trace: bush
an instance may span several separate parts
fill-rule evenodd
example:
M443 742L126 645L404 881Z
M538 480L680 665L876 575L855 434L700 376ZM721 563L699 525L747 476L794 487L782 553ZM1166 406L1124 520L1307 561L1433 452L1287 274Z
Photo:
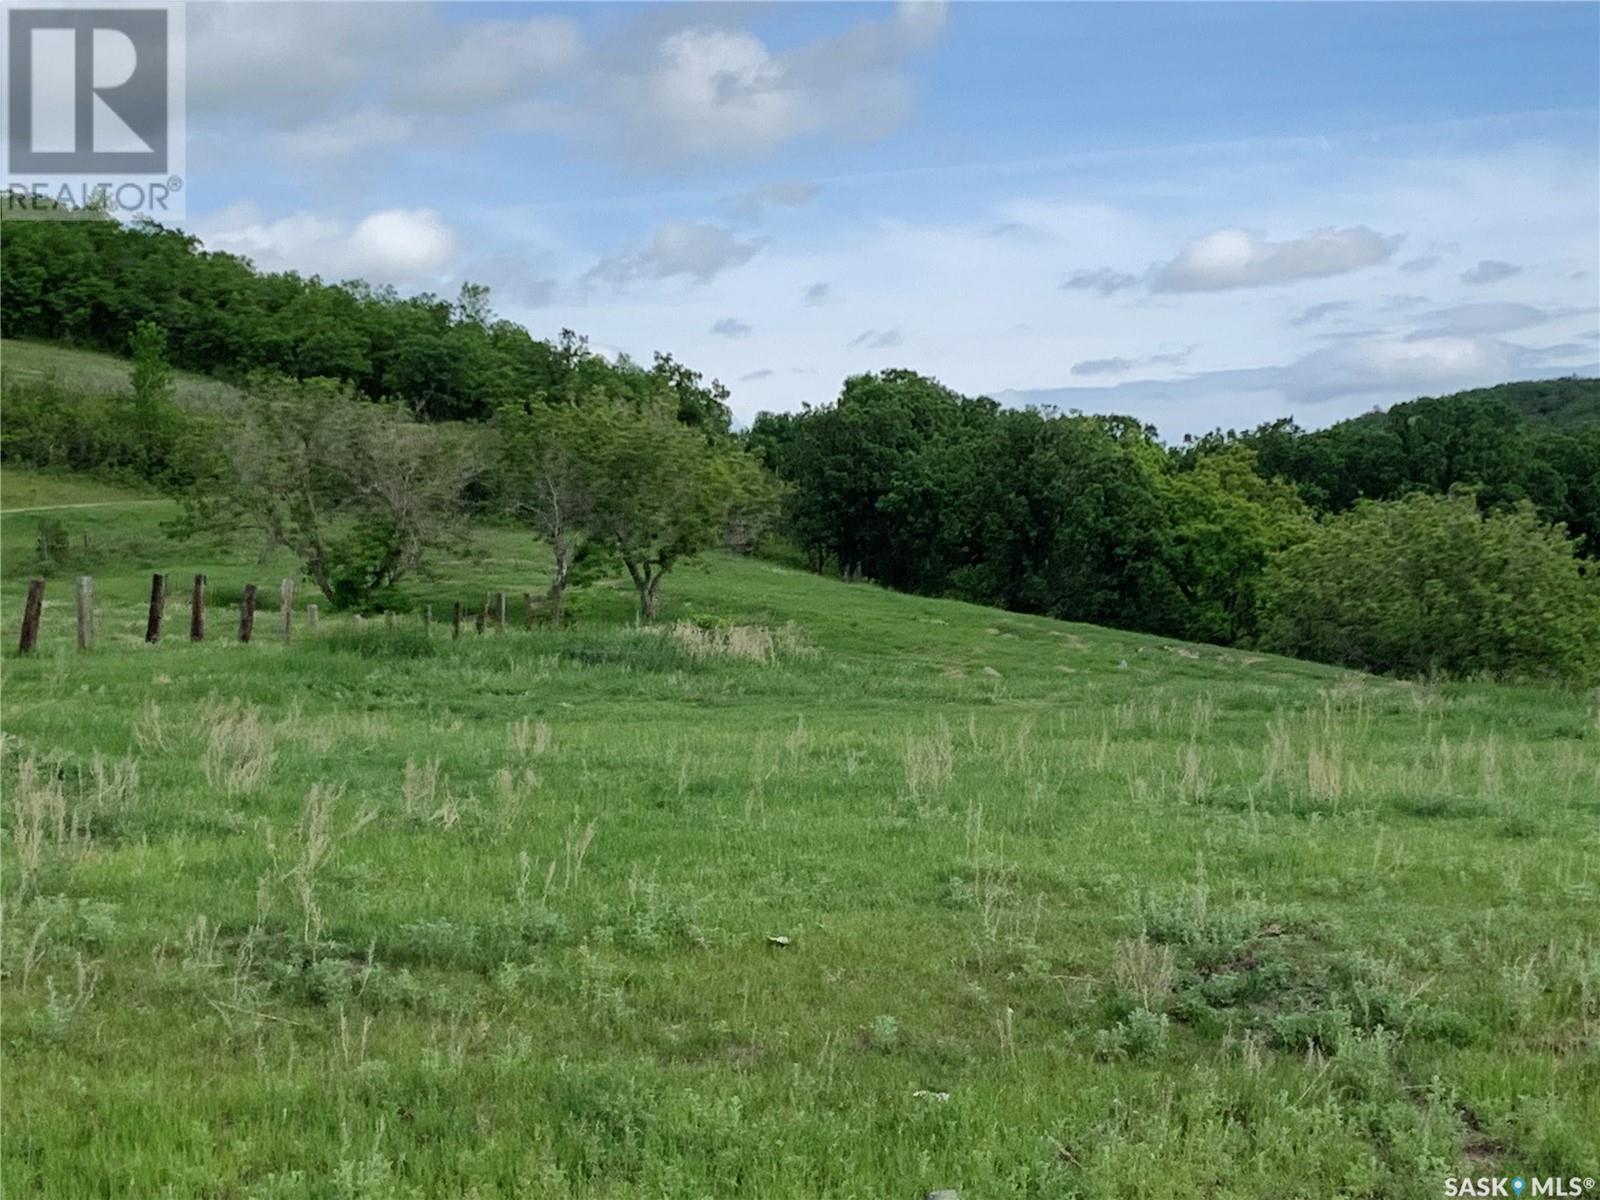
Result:
M1480 514L1473 493L1458 489L1447 496L1416 494L1395 502L1361 502L1351 512L1325 519L1306 542L1278 554L1267 581L1260 645L1271 650L1377 672L1423 674L1435 671L1591 679L1600 673L1600 577L1576 557L1576 547L1560 527L1542 524L1528 504L1500 513Z

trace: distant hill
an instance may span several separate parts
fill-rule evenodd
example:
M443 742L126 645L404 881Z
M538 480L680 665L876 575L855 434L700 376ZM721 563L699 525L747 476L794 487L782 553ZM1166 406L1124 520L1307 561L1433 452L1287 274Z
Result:
M1569 376L1560 378L1506 383L1452 394L1441 398L1447 401L1499 401L1513 408L1533 426L1544 429L1569 430L1600 425L1600 379ZM1369 420L1382 414L1373 413L1355 420Z

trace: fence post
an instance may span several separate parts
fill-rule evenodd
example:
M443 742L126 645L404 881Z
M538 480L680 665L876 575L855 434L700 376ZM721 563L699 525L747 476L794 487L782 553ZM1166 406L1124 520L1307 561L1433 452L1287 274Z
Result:
M352 621L355 633L360 634L364 634L365 628L365 618L358 613L353 615Z
M432 604L425 606L423 617L423 623L425 635L431 639L431 629L433 622L433 609Z
M316 633L318 626L318 605L314 603L308 604L306 612L307 628L309 633Z
M23 617L19 647L19 653L32 653L36 648L45 580L36 578L30 581Z
M206 575L196 574L193 582L191 600L190 641L199 643L205 639L205 607Z
M534 598L531 592L523 592L524 616L524 628L528 630L532 630L534 623Z
M500 632L504 632L507 625L507 594L502 591L496 593L496 615L497 627Z
M160 639L164 612L166 589L166 576L162 574L152 574L151 589L145 639L148 644L157 644Z
M253 632L257 591L257 585L252 583L246 585L243 594L241 606L241 612L238 635L241 643L249 643Z
M454 603L452 619L452 640L458 640L461 634L462 618L462 605L459 601Z
M485 630L488 620L492 597L492 593L486 593L482 606L477 612L474 625L476 633L482 634Z
M286 578L280 582L280 634L283 641L287 642L291 639L295 584L294 579Z
M93 582L91 576L78 576L76 583L77 643L80 650L87 650L91 648L93 632L92 624Z

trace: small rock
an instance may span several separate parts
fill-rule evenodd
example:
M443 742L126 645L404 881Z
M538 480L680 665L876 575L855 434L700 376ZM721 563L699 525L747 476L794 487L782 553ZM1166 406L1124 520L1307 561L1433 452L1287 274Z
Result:
M1001 677L1001 673L996 669L990 666L986 666L982 669L984 675L997 678Z
M950 1093L946 1091L935 1091L923 1089L919 1089L913 1092L914 1098L923 1098L939 1102L948 1102L950 1098Z
M788 947L791 943L791 939L787 936L781 935L767 936L767 941L770 946L777 948L783 948Z
M925 1193L924 1200L960 1200L959 1193L952 1189L940 1189Z

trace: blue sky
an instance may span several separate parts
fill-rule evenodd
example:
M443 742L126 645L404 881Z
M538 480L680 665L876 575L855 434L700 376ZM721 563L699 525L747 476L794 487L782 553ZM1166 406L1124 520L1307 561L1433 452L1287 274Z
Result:
M570 326L609 354L666 351L730 385L737 415L828 401L849 373L902 365L1010 402L1133 413L1171 435L1292 414L1310 426L1414 395L1534 376L1600 372L1600 4L934 4L622 5L192 4L188 8L190 227L211 246L248 254L262 266L452 294L467 279L490 284L498 311L547 336Z

